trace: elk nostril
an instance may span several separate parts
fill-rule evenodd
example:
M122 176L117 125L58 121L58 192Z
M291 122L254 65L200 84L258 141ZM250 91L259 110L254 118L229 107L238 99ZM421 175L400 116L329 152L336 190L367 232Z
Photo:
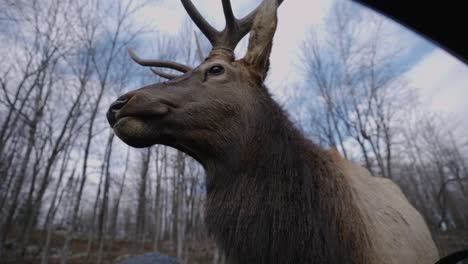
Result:
M125 94L121 96L116 100L119 101L128 101L129 96L126 94Z
M127 95L122 95L124 96L120 96L116 101L111 104L110 109L112 111L117 111L119 110L128 102L129 98Z
M114 102L110 105L109 110L108 110L106 115L109 123L112 127L116 122L117 120L116 116L118 111L124 107L129 100L129 96L128 95L124 95L122 96L121 96Z

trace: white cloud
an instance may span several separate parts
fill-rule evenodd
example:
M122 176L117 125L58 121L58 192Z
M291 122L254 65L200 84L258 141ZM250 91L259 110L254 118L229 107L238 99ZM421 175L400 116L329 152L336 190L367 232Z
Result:
M148 26L159 31L169 34L176 32L180 29L182 22L183 9L179 8L179 3L175 1L171 1L170 3L163 5L146 5L144 8L140 9L139 13L136 15L137 23Z
M434 51L425 56L423 60L406 73L411 85L418 89L420 94L422 103L427 109L437 113L448 114L456 113L467 115L468 111L467 103L468 99L468 67L460 61L441 49L435 49Z
M308 0L297 0L284 3L279 10L279 19L277 31L275 35L273 48L271 56L271 68L267 84L272 88L273 92L279 95L284 94L283 89L293 89L291 82L304 79L298 71L296 66L299 60L298 56L302 43L307 35L307 32L313 24L316 26L323 22L333 1L321 0L312 1Z

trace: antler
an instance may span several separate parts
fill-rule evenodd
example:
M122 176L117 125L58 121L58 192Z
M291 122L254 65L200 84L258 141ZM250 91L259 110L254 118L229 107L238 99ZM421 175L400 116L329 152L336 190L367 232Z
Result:
M159 60L145 60L140 58L129 48L128 47L128 52L132 59L137 63L143 66L156 67L168 68L172 69L185 73L191 70L192 70L192 68L188 66L178 63L169 61Z
M239 19L235 18L232 8L230 0L222 0L223 10L225 16L226 26L223 31L218 31L207 22L199 12L190 0L181 0L184 7L191 18L198 27L211 43L214 49L225 49L233 52L237 45L245 35L251 31L255 19L260 9L264 4L269 5L276 2L276 9L284 0L265 0L254 10L243 18ZM132 59L137 63L143 66L166 68L173 69L183 73L189 72L192 68L188 66L175 62L160 60L145 60L140 58L128 47L128 51ZM179 76L162 72L155 69L150 69L156 74L167 79L173 79ZM200 50L197 55L202 56ZM196 39L197 43L199 47L198 39Z
M225 49L233 51L242 38L249 32L251 28L258 9L258 7L248 15L241 19L236 19L233 13L230 0L222 0L223 9L226 22L226 28L222 31L218 31L207 22L199 12L190 0L181 0L184 7L191 18L198 27L211 43L214 49L219 48Z
M156 69L151 68L151 71L155 74L163 78L170 80L174 79L180 76L180 75L171 74L156 70Z

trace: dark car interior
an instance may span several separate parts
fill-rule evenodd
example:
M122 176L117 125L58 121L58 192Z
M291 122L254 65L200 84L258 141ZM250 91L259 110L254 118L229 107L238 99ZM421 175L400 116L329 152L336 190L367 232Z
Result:
M451 1L446 4L439 1L404 1L376 0L352 0L358 3L374 10L388 17L421 35L447 51L468 65L468 36L467 32L468 20L463 1Z

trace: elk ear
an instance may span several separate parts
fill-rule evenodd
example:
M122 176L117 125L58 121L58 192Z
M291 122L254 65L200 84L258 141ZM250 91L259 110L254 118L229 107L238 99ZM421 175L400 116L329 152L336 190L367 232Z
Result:
M259 8L254 20L250 34L248 49L243 61L252 66L254 70L258 73L262 81L266 78L269 67L269 57L271 52L273 39L277 24L277 9L283 0L264 0Z

